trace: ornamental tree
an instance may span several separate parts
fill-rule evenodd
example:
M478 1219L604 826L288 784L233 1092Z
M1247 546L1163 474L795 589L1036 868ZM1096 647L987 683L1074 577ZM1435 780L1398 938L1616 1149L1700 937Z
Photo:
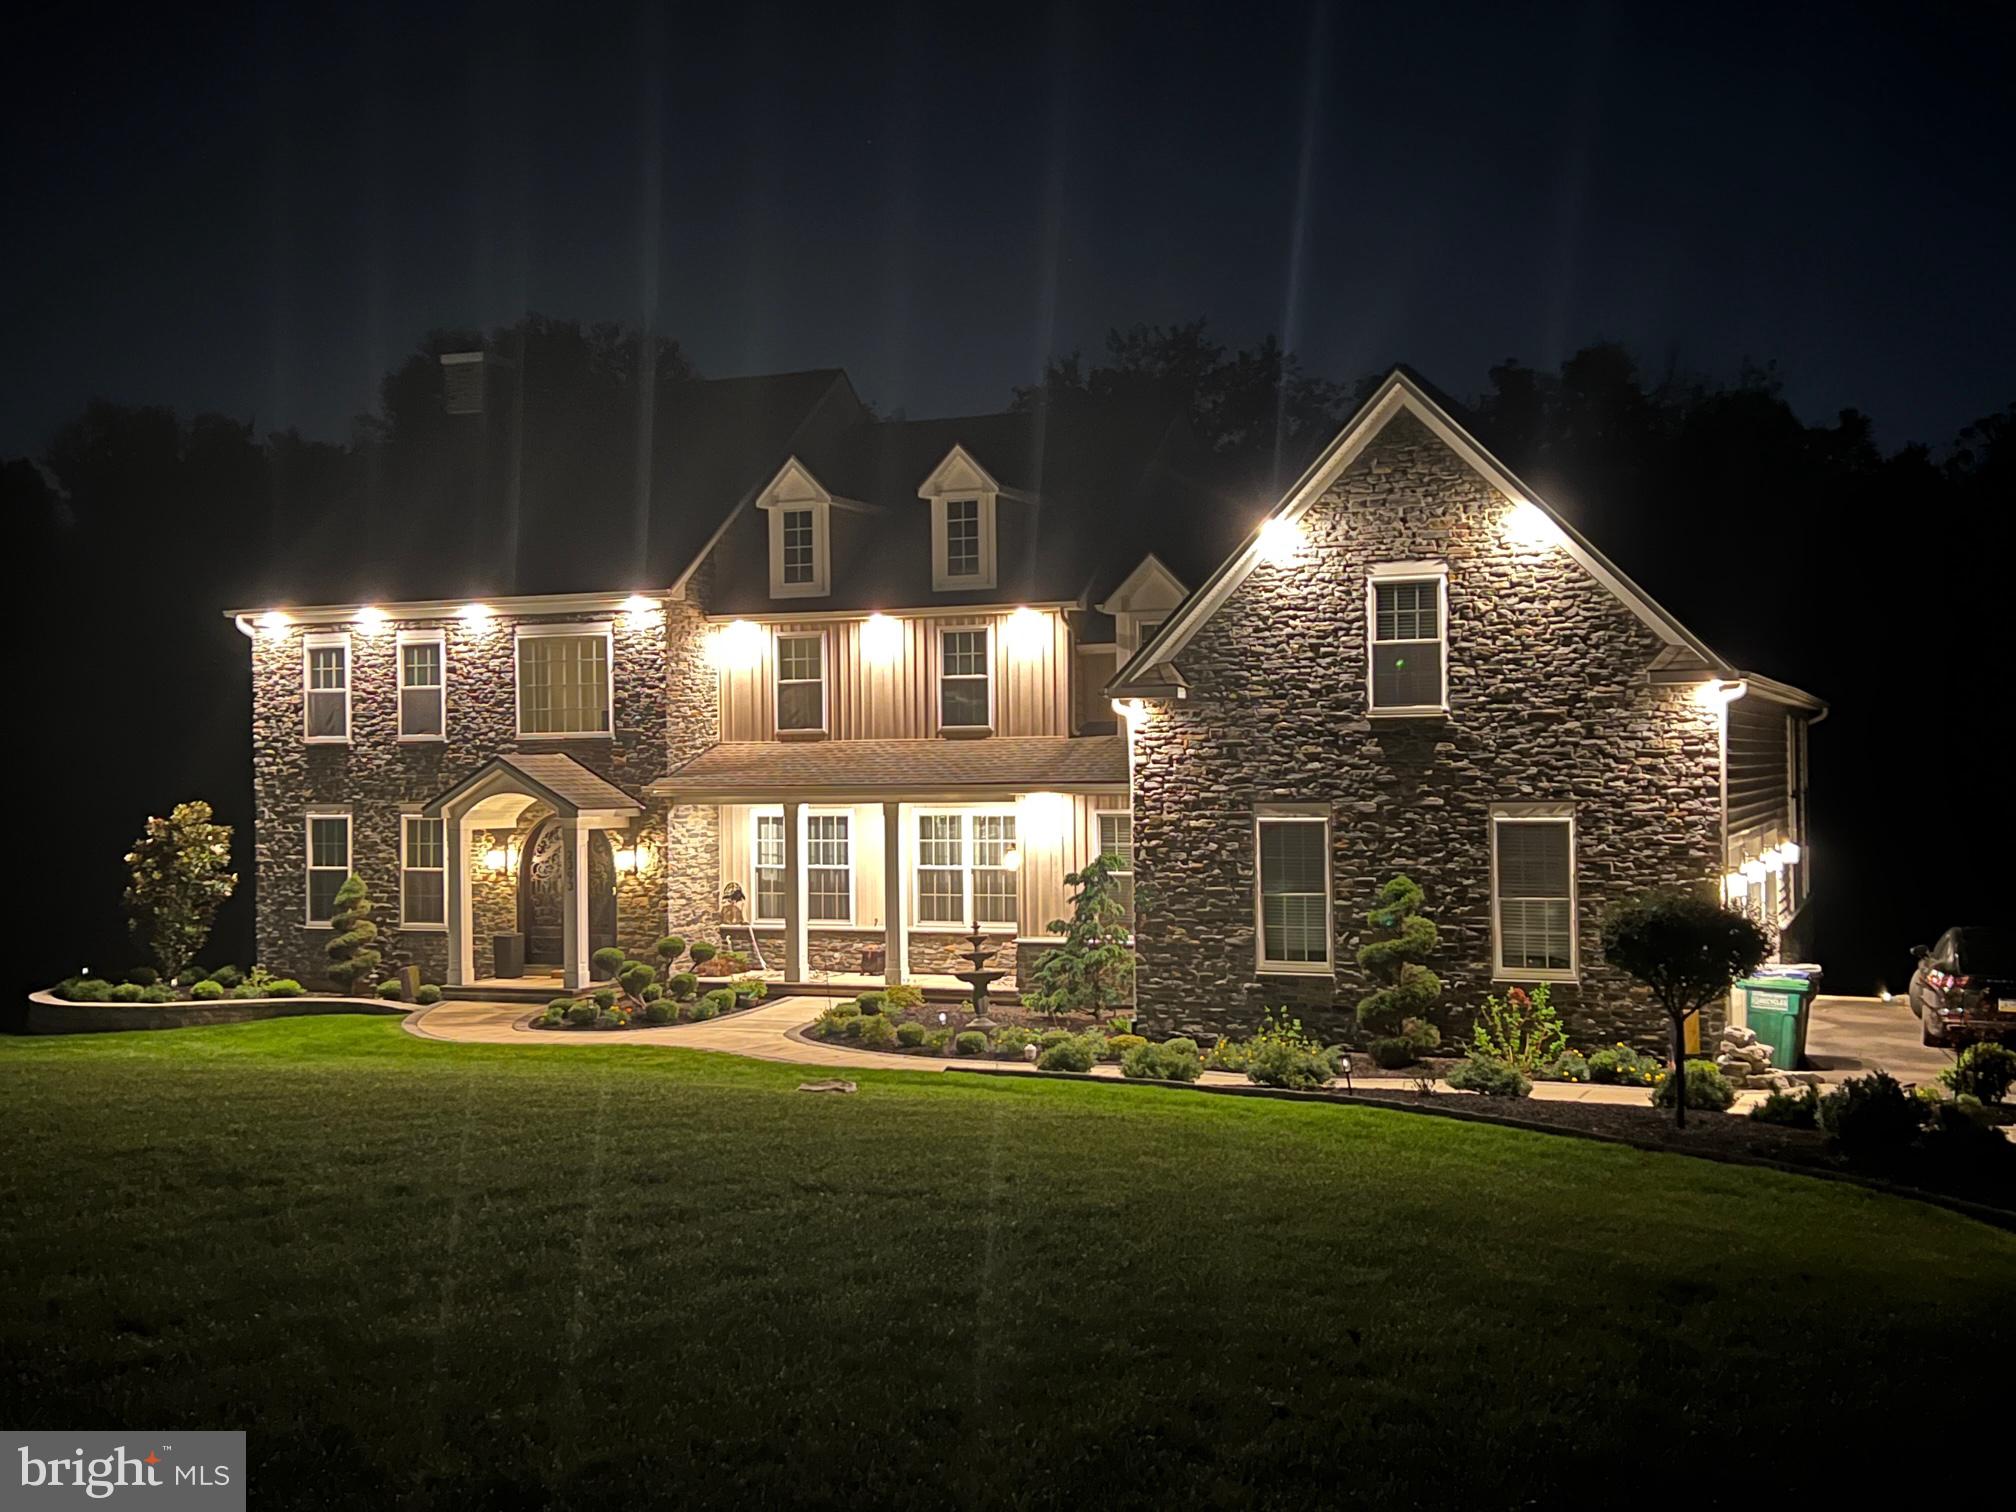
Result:
M1606 959L1648 986L1670 1019L1674 1074L1685 1076L1685 1019L1727 992L1737 979L1755 970L1769 952L1770 942L1762 929L1748 917L1696 893L1664 889L1614 904L1605 915L1601 939ZM1675 1097L1676 1126L1685 1127L1686 1097Z
M233 894L238 877L228 869L233 829L213 822L211 806L200 800L176 805L166 818L149 817L144 831L124 858L132 873L124 898L134 936L152 955L164 980L173 981L200 952L210 933L218 907Z
M1439 933L1434 922L1420 912L1426 894L1413 880L1402 873L1385 882L1365 920L1373 935L1357 952L1357 960L1376 985L1357 1005L1356 1014L1360 1027L1372 1036L1389 1037L1402 1035L1410 1018L1432 1026L1434 1005L1443 990L1439 977L1423 963L1439 945Z
M347 995L359 995L359 983L370 984L376 980L382 953L372 944L379 932L370 917L374 908L363 878L352 872L339 888L334 898L331 923L333 934L326 947L329 963L328 974Z
M1136 968L1123 905L1114 879L1112 858L1102 855L1063 879L1074 888L1071 920L1053 920L1046 927L1062 941L1044 952L1026 978L1030 988L1023 995L1024 1005L1055 1019L1067 1013L1107 1014L1125 1005L1130 998Z

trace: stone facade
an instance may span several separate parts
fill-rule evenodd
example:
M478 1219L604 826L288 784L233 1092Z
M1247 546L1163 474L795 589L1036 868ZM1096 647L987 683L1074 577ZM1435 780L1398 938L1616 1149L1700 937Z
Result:
M503 752L564 751L635 796L666 770L669 693L681 683L668 673L673 650L692 642L697 611L675 604L660 612L516 616L501 612L480 623L457 619L258 629L252 643L257 944L261 963L311 983L323 980L328 929L306 925L306 822L310 811L348 810L351 822L352 867L371 888L387 971L414 963L429 982L446 980L447 936L443 927L405 928L400 923L400 819ZM612 637L612 735L601 739L517 738L515 626L562 622L609 623ZM446 740L401 742L398 735L398 631L442 631L446 666ZM303 631L348 633L350 649L350 736L347 744L310 744L304 739ZM618 882L618 937L627 947L647 946L663 931L668 854L658 846L669 821L665 805L648 803L633 833L650 841L655 864L647 871ZM475 835L470 876L478 974L489 970L489 935L516 923L511 881L482 868L481 853L504 836Z
M1720 874L1720 716L1685 688L1653 686L1647 672L1663 641L1559 547L1520 540L1502 496L1408 412L1399 414L1303 517L1301 545L1284 566L1261 562L1176 658L1190 687L1187 700L1157 703L1134 726L1133 759L1140 1010L1158 1030L1247 1030L1267 1007L1288 1004L1324 1036L1355 1036L1354 1004L1369 986L1354 957L1377 886L1398 871L1421 883L1442 934L1443 1005L1458 1024L1493 987L1489 815L1495 801L1573 804L1580 980L1552 988L1575 1042L1663 1046L1664 1020L1639 987L1602 960L1599 921L1610 900L1659 884L1708 883ZM1333 976L1260 976L1256 964L1254 814L1264 802L1320 803L1332 823ZM1448 716L1367 718L1367 571L1377 563L1441 561L1448 565Z

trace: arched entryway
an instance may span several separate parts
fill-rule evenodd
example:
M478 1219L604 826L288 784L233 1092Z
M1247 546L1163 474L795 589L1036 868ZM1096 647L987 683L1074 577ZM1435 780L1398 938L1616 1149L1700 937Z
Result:
M518 929L525 937L527 970L560 971L564 962L565 907L565 870L569 832L556 818L543 819L526 839L518 871ZM614 853L606 833L597 829L587 837L588 881L589 952L616 944L617 924Z

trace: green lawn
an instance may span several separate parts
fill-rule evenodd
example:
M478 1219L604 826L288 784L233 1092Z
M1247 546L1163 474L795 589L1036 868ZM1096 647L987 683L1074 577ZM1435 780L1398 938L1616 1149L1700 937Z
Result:
M4 1136L0 1418L16 1426L246 1427L254 1505L643 1505L827 1499L847 1503L1445 1503L1647 1496L1685 1454L1705 1495L1812 1487L1814 1467L1881 1433L1908 1445L1928 1387L1972 1380L2016 1345L2016 1238L1951 1213L1830 1183L1401 1113L1000 1078L869 1072L855 1097L799 1095L793 1068L655 1048L482 1049L415 1041L390 1020L323 1018L164 1033L0 1043Z

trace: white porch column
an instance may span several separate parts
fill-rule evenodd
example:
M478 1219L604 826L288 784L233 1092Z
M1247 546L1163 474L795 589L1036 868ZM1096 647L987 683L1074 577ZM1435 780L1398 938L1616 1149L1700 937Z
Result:
M467 985L474 980L473 921L471 915L470 852L473 836L465 817L444 817L444 844L447 852L446 903L447 947L446 984L453 986Z
M907 931L905 926L902 804L886 801L882 806L883 828L883 864L885 931L885 986L898 985L907 979Z
M578 991L590 985L588 854L590 828L578 820L561 820L564 839L563 870L563 983L569 991Z
M785 982L805 982L806 956L805 901L803 881L803 808L799 802L787 801L784 805L783 843L784 897L783 911L784 937L782 972Z

